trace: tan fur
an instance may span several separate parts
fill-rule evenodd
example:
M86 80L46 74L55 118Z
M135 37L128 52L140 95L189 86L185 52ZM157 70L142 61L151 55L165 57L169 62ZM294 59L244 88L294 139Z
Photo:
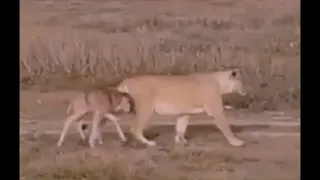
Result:
M79 133L82 140L85 140L85 135L83 129L84 121L83 116L89 113L94 113L93 118L92 129L89 141L90 146L93 148L95 139L98 139L100 144L102 144L101 133L101 127L105 122L104 117L110 120L116 125L117 131L119 136L122 141L126 141L126 138L118 123L117 124L118 118L114 115L120 111L127 112L131 111L131 99L127 94L121 93L116 90L110 89L97 89L84 92L82 92L75 97L75 98L71 100L66 113L70 114L72 110L74 112L66 119L61 135L57 144L59 146L61 146L63 142L69 127L73 122L77 122L77 129Z
M133 128L131 130L133 134L137 139L146 144L152 146L156 144L155 142L147 140L143 135L143 131L149 119L152 115L155 112L162 115L177 115L176 133L175 140L177 144L181 141L186 142L184 135L187 127L190 115L205 112L210 116L215 118L217 127L220 129L231 145L236 146L241 146L245 142L234 136L229 126L229 124L223 112L222 95L229 93L237 92L244 96L247 93L242 88L241 76L238 69L232 69L232 70L204 73L196 73L184 76L176 75L172 76L158 75L145 75L137 76L125 79L118 85L117 89L121 92L130 94L135 103L135 110L136 114Z

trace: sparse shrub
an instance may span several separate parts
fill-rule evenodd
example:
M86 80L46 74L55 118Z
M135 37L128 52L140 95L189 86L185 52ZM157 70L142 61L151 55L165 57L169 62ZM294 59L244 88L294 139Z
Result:
M200 46L191 44L177 44L173 45L166 41L156 44L136 42L131 42L132 46L121 47L121 44L110 44L102 43L98 38L89 35L85 36L74 33L64 33L66 34L53 35L46 39L42 38L35 39L30 43L29 50L26 56L21 58L21 72L25 74L21 80L25 88L31 84L36 84L50 89L80 89L90 85L105 85L116 84L124 77L136 74L185 74L193 72L216 70L220 70L228 67L238 67L243 70L244 79L250 91L250 95L246 98L235 96L226 96L225 101L234 105L239 108L268 109L276 109L278 106L278 102L296 107L299 102L299 97L300 90L297 86L300 82L293 82L294 74L284 70L297 64L281 64L282 71L277 70L277 77L272 74L278 66L275 66L271 54L267 52L258 51L254 52L239 48L233 45L224 44Z

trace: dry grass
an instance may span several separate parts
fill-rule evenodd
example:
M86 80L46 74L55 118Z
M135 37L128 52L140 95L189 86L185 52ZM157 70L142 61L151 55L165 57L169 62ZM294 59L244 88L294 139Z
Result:
M173 132L168 128L156 139L158 143L158 148L138 148L121 146L119 141L115 133L105 133L104 138L105 144L92 150L82 143L80 143L78 135L69 135L66 142L61 149L54 146L58 137L41 134L36 135L28 134L21 136L20 141L20 178L26 180L90 180L158 180L162 179L179 180L225 180L229 179L236 180L248 179L275 180L295 180L300 178L300 139L295 137L261 138L258 140L251 137L246 137L247 146L240 148L231 147L225 140L221 133L209 133L213 130L198 130L196 134L190 141L189 146L183 147L174 145L172 140L173 136ZM166 130L171 133L164 133ZM285 149L290 149L290 151L285 151Z
M80 89L88 85L117 83L121 78L134 74L148 73L155 74L183 74L198 71L216 70L231 66L237 66L243 70L247 84L250 89L250 96L240 101L233 97L229 98L231 103L235 102L236 106L257 109L273 109L286 107L299 108L300 100L300 1L283 0L259 1L251 0L223 1L195 0L173 1L169 0L163 1L140 0L131 2L122 0L118 1L84 1L80 0L68 1L42 1L29 0L21 2L21 54L20 67L22 88L38 87L42 90L51 91L57 89Z

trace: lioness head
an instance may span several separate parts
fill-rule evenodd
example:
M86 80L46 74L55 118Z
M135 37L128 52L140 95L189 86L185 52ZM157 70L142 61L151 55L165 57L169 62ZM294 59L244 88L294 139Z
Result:
M220 84L222 93L226 94L230 93L234 93L236 92L243 96L244 96L248 93L247 92L243 86L241 75L239 69L231 69L233 70L222 71L217 73L216 77L218 80Z

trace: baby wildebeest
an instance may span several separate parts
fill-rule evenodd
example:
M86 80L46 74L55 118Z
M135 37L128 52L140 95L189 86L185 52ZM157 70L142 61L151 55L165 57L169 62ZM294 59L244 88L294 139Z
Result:
M89 140L89 144L92 149L95 145L95 140L98 139L99 143L102 144L101 132L101 128L105 122L104 118L111 120L116 126L118 134L120 138L123 142L127 140L121 128L118 123L118 119L115 115L116 113L121 111L126 113L132 111L132 102L130 97L128 94L119 92L114 89L109 88L105 89L96 89L79 93L75 98L71 100L67 110L69 115L72 110L73 114L68 117L65 122L63 128L62 132L56 146L61 146L64 140L66 134L70 126L74 122L78 122L77 129L82 140L85 140L85 135L84 130L88 126L84 122L83 116L89 113L93 113L92 128L91 134Z

